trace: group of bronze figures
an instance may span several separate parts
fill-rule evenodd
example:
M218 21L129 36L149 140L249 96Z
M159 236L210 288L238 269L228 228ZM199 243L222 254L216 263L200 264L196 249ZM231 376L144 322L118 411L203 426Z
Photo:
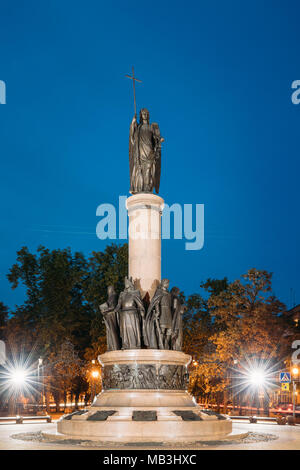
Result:
M185 308L179 298L179 289L175 286L169 292L169 279L163 279L157 289L147 309L141 297L140 291L136 289L131 278L125 278L125 288L118 298L113 286L108 286L108 297L107 301L99 307L104 319L106 327L107 339L107 351L126 349L139 349L143 348L173 350L181 351L182 347L182 316Z

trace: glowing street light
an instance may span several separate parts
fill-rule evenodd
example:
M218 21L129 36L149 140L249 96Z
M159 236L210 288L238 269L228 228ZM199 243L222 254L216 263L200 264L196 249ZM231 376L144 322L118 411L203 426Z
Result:
M13 385L16 387L21 388L26 384L27 380L28 372L24 369L11 369L9 373L8 379L11 383Z
M38 380L36 371L37 361L33 359L33 350L27 356L23 352L19 354L14 350L13 346L10 346L11 352L11 356L7 356L5 362L0 369L0 394L6 402L10 402L14 410L16 406L18 411L19 404L18 400L20 401L22 396L34 399L39 395L40 384Z
M10 395L14 397L16 408L17 406L17 414L19 414L18 411L19 405L18 400L26 389L28 388L30 380L29 379L29 370L18 366L16 367L12 367L7 370L6 379L6 383L4 382L3 386L9 390L10 390Z
M272 359L271 357L256 357L245 355L244 360L233 360L235 366L232 367L233 375L229 378L234 379L234 383L231 387L234 389L233 394L233 401L235 396L245 394L248 398L250 408L250 403L256 402L258 409L260 400L263 400L263 407L268 406L269 400L270 390L275 389L276 385L275 376L279 366L279 363L271 363Z
M266 378L264 369L252 369L254 370L250 370L249 373L248 380L251 385L259 387L263 386L265 384Z
M96 381L98 378L100 374L98 370L96 369L95 369L91 371L92 381L91 387L92 391L92 401L91 399L92 403L96 394Z

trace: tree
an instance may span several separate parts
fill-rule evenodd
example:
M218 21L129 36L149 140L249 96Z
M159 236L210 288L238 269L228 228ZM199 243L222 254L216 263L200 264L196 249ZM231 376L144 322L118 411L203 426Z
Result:
M206 302L200 294L193 294L188 297L185 303L186 307L186 310L183 317L183 334L184 332L183 350L195 358L203 356L206 345L211 333L211 318Z
M208 300L199 294L191 294L186 301L186 311L184 315L184 350L195 358L203 357L206 354L212 352L210 338L214 332L215 326L211 312L213 308L208 306ZM218 295L223 292L228 288L228 284L227 277L221 280L208 278L206 281L201 283L199 286L209 293L210 297Z
M86 392L88 385L85 379L85 364L83 360L79 358L78 354L73 345L70 341L66 340L61 346L59 351L55 353L52 353L48 359L47 367L50 380L48 382L50 389L55 400L57 410L58 412L60 403L63 399L66 408L67 401L68 397L72 402L73 395L75 395L75 408L77 407L80 394Z
M31 253L26 246L18 251L16 262L11 268L7 276L14 290L21 284L26 287L26 297L24 303L11 312L11 318L6 322L4 331L10 345L19 346L34 360L41 355L44 359L47 390L52 389L57 403L61 400L60 387L67 393L74 394L76 401L81 392L88 386L85 375L79 372L78 367L74 364L75 375L71 370L64 376L65 363L57 358L58 353L66 342L71 344L80 361L94 359L106 349L105 329L99 307L107 298L107 286L113 283L118 293L124 288L124 279L127 274L128 245L120 246L113 244L101 252L94 252L87 260L81 252L72 253L70 248L50 250L40 245L36 253ZM58 380L49 380L53 373Z
M84 257L81 253L72 254L69 248L50 251L44 247L39 247L36 254L31 254L27 248L23 247L17 254L17 261L9 271L8 278L14 290L21 282L27 289L25 303L14 312L9 330L11 334L18 329L23 331L23 338L30 337L29 343L37 342L39 351L45 356L57 350L62 343L67 337L81 352L88 344L90 323L93 311L84 298L83 289L83 284L88 274L88 264Z
M120 246L115 244L111 244L102 252L93 252L88 261L89 265L89 272L84 284L85 297L93 310L93 317L90 330L91 346L97 349L94 343L98 344L100 338L105 336L105 329L102 317L99 313L99 305L103 303L107 300L107 287L112 284L118 294L124 289L124 280L128 273L128 245L126 244Z
M225 278L221 279L222 280L208 278L205 282L200 283L200 288L202 288L209 292L210 295L218 295L222 293L220 292L226 291L228 287L228 280L226 276Z
M9 311L7 306L5 306L3 302L0 302L0 340L3 339L4 339L4 330L7 324L8 319L8 315Z
M235 359L242 360L247 356L253 355L267 357L271 355L280 355L278 346L284 332L282 320L280 316L286 307L272 294L271 284L272 274L254 269L250 269L242 278L228 285L228 288L217 295L212 295L207 303L213 315L216 333L211 338L216 347L220 361L230 363Z
M192 367L190 385L192 392L205 398L210 397L210 401L221 400L226 403L228 399L228 392L231 386L232 375L234 375L235 364L242 364L255 359L260 361L265 359L270 364L276 363L284 357L286 349L284 338L285 327L282 315L286 307L272 294L271 282L272 274L254 269L250 269L240 280L229 283L226 278L222 280L210 279L200 285L210 294L207 300L199 296L190 296L188 302L197 309L189 308L189 315L188 328L185 329L186 335L187 352L192 353L197 360L197 365Z

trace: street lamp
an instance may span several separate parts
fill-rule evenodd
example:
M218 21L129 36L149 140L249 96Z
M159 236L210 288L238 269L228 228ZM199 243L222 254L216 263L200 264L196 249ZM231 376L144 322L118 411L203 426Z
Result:
M99 371L97 370L93 370L91 374L92 376L92 401L91 399L92 403L96 394L96 381L99 376Z
M23 389L25 388L28 383L28 372L25 368L21 368L17 367L18 368L11 368L8 373L7 376L8 381L7 379L8 384L12 386L16 400L17 412L18 415L19 413L19 404L18 400L19 400Z
M262 369L257 368L259 369L254 369L250 371L249 370L249 374L248 379L250 384L256 387L260 387L264 385L266 377L265 376L265 371Z
M17 388L22 388L22 387L26 382L27 374L25 369L15 369L11 371L10 376L10 382Z
M40 357L38 360L38 370L37 368L38 376L38 387L40 387L40 368L42 368L43 363L43 359ZM43 411L44 397L44 386L43 375L43 373L41 377L42 377L41 382L42 382L41 391L41 395L42 409ZM40 401L39 399L38 401Z
M257 404L257 412L259 415L260 397L260 393L259 393L263 388L265 384L266 379L265 370L262 368L255 368L249 371L248 380L250 385L256 389L256 395L255 393Z
M96 379L99 375L99 373L96 369L95 371L92 371L92 377Z
M295 400L297 392L296 391L296 383L295 379L297 379L299 372L299 370L297 366L294 366L292 370L292 374L293 378L292 382L293 386L293 391L292 395L293 401L293 418L295 418Z

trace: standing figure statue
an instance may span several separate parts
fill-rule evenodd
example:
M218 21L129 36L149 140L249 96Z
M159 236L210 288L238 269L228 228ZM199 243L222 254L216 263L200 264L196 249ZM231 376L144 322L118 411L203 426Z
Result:
M119 297L118 303L115 309L119 316L120 334L122 342L121 349L141 349L142 328L142 324L145 313L145 311L139 290L135 289L131 277L129 280L126 276L125 281L125 288Z
M183 329L183 323L182 318L185 308L182 304L180 300L179 295L180 291L178 287L174 287L171 289L172 307L172 350L182 351Z
M156 193L159 193L161 166L161 143L165 140L161 137L158 124L153 122L150 126L149 119L149 111L144 108L140 110L140 121L138 124L136 114L135 114L130 126L129 149L130 179L130 193L133 194L143 192L147 192L152 193L155 187Z
M147 313L144 326L144 342L147 347L155 349L171 349L172 322L172 301L170 292L168 291L169 283L169 279L163 279L157 289L150 303Z
M104 322L106 327L107 347L107 351L120 350L120 337L118 319L117 313L115 312L115 308L117 304L117 295L115 291L113 286L108 286L107 291L108 297L107 301L99 306L99 308L103 316Z

